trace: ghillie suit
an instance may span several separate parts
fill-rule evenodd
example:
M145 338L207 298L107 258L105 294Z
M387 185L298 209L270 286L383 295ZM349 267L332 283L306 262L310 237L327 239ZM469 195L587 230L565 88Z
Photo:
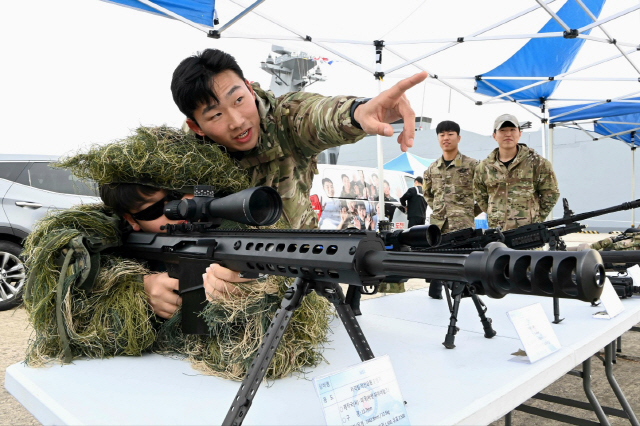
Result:
M171 319L164 321L153 314L144 290L143 275L151 273L145 265L124 257L126 253L118 252L126 227L124 221L102 204L82 206L49 215L39 222L24 244L28 274L24 300L36 335L28 348L26 363L31 366L39 366L51 360L67 362L79 357L100 358L122 355L138 356L145 352L181 353L205 373L240 381L245 375L287 287L285 279L277 276L238 285L244 292L208 304L202 314L210 329L210 336L183 335L181 331L179 310ZM192 192L188 189L195 184L212 185L220 192L230 194L253 185L237 164L216 146L202 143L178 130L165 127L151 128L141 127L129 138L108 145L92 147L88 152L64 159L57 166L70 169L79 178L89 178L101 185L109 183L140 183L159 188ZM321 345L325 342L331 313L328 302L312 293L294 315L267 374L267 378L279 378L318 364L322 360ZM239 228L237 223L224 222L222 228Z

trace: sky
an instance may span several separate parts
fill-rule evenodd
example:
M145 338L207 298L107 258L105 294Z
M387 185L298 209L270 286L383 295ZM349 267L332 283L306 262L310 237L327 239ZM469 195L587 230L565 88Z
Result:
M389 43L411 40L430 40L464 36L536 4L534 0L459 0L444 2L413 0L394 2L379 0L304 0L268 0L255 10L270 15L280 26L256 15L243 18L218 40L207 38L205 34L181 22L95 0L31 0L5 3L0 19L1 54L0 79L0 116L4 127L0 153L66 155L95 143L100 144L123 138L140 125L167 125L179 127L184 118L173 102L169 88L172 72L182 59L209 47L225 50L236 57L247 78L268 88L271 77L259 68L274 44L334 60L332 65L320 65L327 81L314 84L307 90L327 95L350 95L371 97L405 77L419 71L417 67L409 66L387 74L380 87L371 74L338 55L314 44L270 38L292 34L281 27L288 26L318 39L325 38L356 41L362 44L332 43L326 45L371 68L375 67L371 40L382 39ZM514 113L520 121L533 120L534 130L540 127L539 121L520 106L508 103L480 107L432 78L406 93L416 113L430 117L437 123L443 119L454 119L465 129L489 136L494 117L506 112ZM420 67L442 76L471 76L488 71L510 57L526 40L466 42L419 62ZM640 89L639 83L564 82L556 93L560 96L580 99L620 96ZM640 10L607 24L606 29L618 40L640 44ZM545 12L539 10L487 34L534 34L550 18ZM585 76L615 76L638 77L638 73L623 59L579 74ZM578 66L618 53L614 46L588 41L574 65ZM392 47L408 58L415 58L438 47L444 43L411 43ZM216 3L221 22L225 23L241 10L232 0L221 0ZM640 0L608 0L600 17L604 17L638 4ZM387 70L403 61L386 50L383 54L383 70ZM481 100L472 90L473 80L450 80L465 90L468 95ZM566 1L558 0L549 5L556 12ZM248 39L225 37L225 34L252 37ZM640 68L639 53L632 57ZM604 36L598 29L592 35Z

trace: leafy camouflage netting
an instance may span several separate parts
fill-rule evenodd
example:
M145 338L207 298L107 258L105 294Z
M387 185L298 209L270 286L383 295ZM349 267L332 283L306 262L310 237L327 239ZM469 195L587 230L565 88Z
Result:
M25 244L28 274L24 300L36 333L27 351L26 362L32 366L42 365L51 360L69 361L79 357L99 358L120 355L136 356L148 351L183 354L199 369L212 375L239 380L244 377L287 287L287 282L278 276L239 285L244 292L209 304L203 313L211 332L210 337L182 335L180 327L180 312L168 321L158 321L148 304L141 277L149 272L142 264L124 258L116 251L121 241L122 221L102 205L88 205L49 215L39 222ZM92 147L89 151L63 160L59 166L70 168L77 177L92 179L102 184L112 182L136 182L169 189L177 189L199 184L214 185L217 190L231 193L248 187L248 179L232 160L215 146L204 144L174 128L138 128L132 137L108 145ZM325 300L313 294L308 296L293 317L267 374L268 378L279 378L321 362L321 345L326 341L331 309ZM237 227L238 224L226 223L222 227Z

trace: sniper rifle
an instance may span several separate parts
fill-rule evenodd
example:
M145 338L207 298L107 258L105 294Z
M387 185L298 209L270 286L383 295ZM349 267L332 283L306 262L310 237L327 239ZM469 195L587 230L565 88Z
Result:
M202 274L212 262L253 277L263 274L277 275L295 278L292 286L288 288L256 356L235 398L223 424L241 424L248 410L294 312L300 305L304 296L313 291L329 300L335 307L362 361L372 359L374 355L356 320L350 305L346 303L339 283L361 286L377 285L389 276L430 279L437 278L469 283L474 292L494 298L501 298L510 293L578 299L589 302L599 298L604 281L604 271L599 254L595 250L576 252L548 252L512 250L499 243L489 244L482 250L468 254L452 254L386 251L385 246L394 241L397 245L436 244L429 232L429 227L414 228L383 235L373 232L348 229L343 231L309 230L215 229L220 217L251 225L267 225L275 223L281 214L282 203L276 191L268 187L251 188L229 196L216 199L211 188L196 187L194 199L166 203L165 214L169 219L185 219L186 223L166 226L166 233L156 234L133 232L128 235L122 248L129 256L165 262L170 275L178 278L183 301L183 332L188 333L205 333L198 320L198 314L206 301L202 283ZM193 220L216 218L210 222L189 222Z

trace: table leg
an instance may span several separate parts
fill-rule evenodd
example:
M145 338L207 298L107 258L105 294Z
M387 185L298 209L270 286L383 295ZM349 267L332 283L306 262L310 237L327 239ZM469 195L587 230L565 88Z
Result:
M598 419L602 425L610 425L609 421L595 395L591 387L591 358L589 358L583 362L583 369L582 374L583 384L583 388L588 399Z
M512 412L510 412L505 415L505 426L512 426Z
M613 374L612 361L614 350L613 344L610 344L605 347L605 372L610 385L622 407L628 416L630 423L634 426L640 426L634 413L622 391L619 386Z
M622 336L619 336L617 340L617 346L616 351L619 353L623 352L622 351Z

